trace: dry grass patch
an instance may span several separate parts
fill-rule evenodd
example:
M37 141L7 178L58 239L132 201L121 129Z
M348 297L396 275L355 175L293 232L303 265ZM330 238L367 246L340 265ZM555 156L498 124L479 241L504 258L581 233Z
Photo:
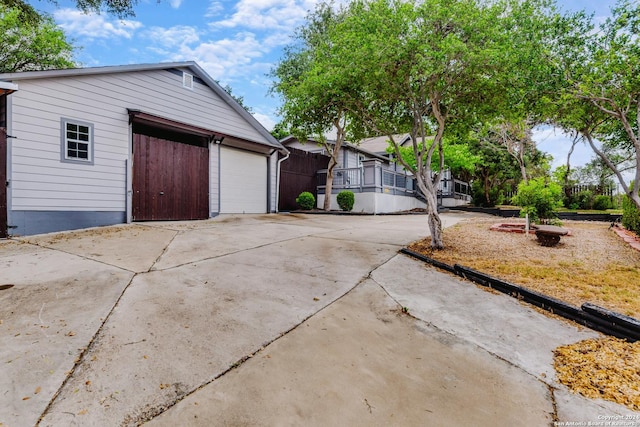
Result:
M556 298L578 307L586 301L640 319L640 253L632 249L609 228L609 224L565 221L563 226L572 230L572 236L561 237L561 242L556 247L545 247L538 244L534 235L494 231L489 230L491 225L501 222L514 222L513 220L476 218L458 224L444 231L445 250L432 251L429 239L413 243L409 249L450 265L457 263ZM574 391L588 397L599 397L619 403L640 411L640 342L630 343L613 338L599 338L561 347L555 350L555 364L559 381Z
M493 219L477 218L463 222L444 230L445 250L432 251L429 239L410 244L410 249L451 265L457 263L545 294L577 306L587 301L636 318L640 317L640 253L632 249L610 229L608 224L565 221L564 226L572 231L572 236L563 237L556 247L544 247L538 244L535 235L494 231L489 230L491 225L500 222L499 218Z

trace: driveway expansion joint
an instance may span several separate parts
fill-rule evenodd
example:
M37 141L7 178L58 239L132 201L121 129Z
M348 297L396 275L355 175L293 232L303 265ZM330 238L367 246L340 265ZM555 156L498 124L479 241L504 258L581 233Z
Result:
M61 392L62 392L66 385L72 378L78 367L84 363L85 356L88 354L96 342L105 325L111 316L113 312L134 280L138 273L134 273L120 294L117 299L92 336L87 345L81 348L82 350L75 360L72 368L68 372L65 378L52 396L47 405L39 417L35 425L37 427L52 408Z
M10 240L48 250L53 252L57 252L76 257L80 259L88 261L93 262L124 271L132 273L136 273L136 272L115 264L113 264L100 260L82 255L69 251L54 247L31 241L27 240L21 240L27 238L22 238L16 239L12 238Z

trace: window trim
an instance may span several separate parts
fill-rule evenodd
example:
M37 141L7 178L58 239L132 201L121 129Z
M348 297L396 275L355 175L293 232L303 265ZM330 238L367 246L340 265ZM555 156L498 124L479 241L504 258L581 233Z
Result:
M61 163L69 163L89 165L94 165L94 125L91 123L79 120L66 118L61 118L60 123ZM68 157L67 124L71 124L88 127L89 131L88 152L88 157L86 160L73 157Z

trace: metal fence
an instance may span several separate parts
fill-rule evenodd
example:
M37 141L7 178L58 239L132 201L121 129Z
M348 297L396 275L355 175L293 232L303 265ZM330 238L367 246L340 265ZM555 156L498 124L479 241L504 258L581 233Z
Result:
M367 165L367 166L355 168L340 168L334 169L334 173L332 189L338 191L346 189L354 191L372 191L414 194L416 186L414 178L406 173L389 170L383 168L379 166ZM318 194L325 194L327 170L320 170L317 175L318 185ZM367 178L365 182L365 171Z

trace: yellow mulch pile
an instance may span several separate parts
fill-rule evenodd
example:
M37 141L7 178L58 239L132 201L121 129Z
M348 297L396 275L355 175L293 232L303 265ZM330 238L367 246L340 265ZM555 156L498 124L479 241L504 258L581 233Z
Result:
M561 300L578 307L586 301L640 320L640 252L631 248L604 223L565 221L562 226L571 230L571 236L563 237L556 247L544 247L538 244L534 234L528 236L518 233L491 231L490 227L497 223L524 222L518 219L490 218L483 217L467 220L444 230L445 250L433 251L430 247L430 238L410 244L409 249L450 265L457 263ZM588 397L598 397L624 404L633 410L640 410L640 342L633 344L613 338L601 338L561 347L556 350L555 364L559 379L573 390Z
M567 386L572 390L590 398L603 398L626 406L634 410L640 410L640 341L632 344L616 338L584 340L578 343L557 348L554 352L555 366L559 381Z

